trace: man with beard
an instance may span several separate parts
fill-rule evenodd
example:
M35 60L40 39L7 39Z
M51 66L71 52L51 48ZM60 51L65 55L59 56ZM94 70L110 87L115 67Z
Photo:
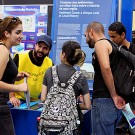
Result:
M29 73L30 76L28 80L27 81L28 86L30 93L30 100L33 101L39 100L39 96L41 92L43 79L45 73L47 69L53 65L52 61L48 56L52 46L52 39L47 35L42 35L38 37L35 45L34 50L27 51L21 52L15 55L14 60L14 61L18 68L18 71L23 71ZM21 104L19 103L25 102L25 98L24 93L20 92L11 92L9 97L10 99L11 104L17 107ZM23 82L25 80L20 80L22 81L16 81L15 84L19 84Z
M118 109L123 109L125 106L125 102L122 97L118 96L114 85L114 81L113 77L112 72L117 63L117 55L115 55L115 52L113 47L109 41L106 38L104 34L104 28L102 24L98 22L91 22L87 27L85 32L86 42L89 46L90 48L94 48L94 51L92 61L95 73L94 78L93 88L92 103L92 108L91 112L92 118L91 116L92 126L92 134L95 135L114 135L115 127L121 111Z

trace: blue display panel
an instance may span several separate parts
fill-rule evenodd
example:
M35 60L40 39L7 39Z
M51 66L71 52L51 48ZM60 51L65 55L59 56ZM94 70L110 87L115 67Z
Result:
M132 40L132 28L133 14L133 8L135 1L133 0L122 0L122 8L121 21L124 25L126 28L126 39L131 42Z
M35 41L37 36L47 34L47 30L48 12L48 5L23 5L19 6L15 5L3 5L5 6L0 6L0 10L2 13L1 15L0 13L0 18L3 18L7 16L13 16L18 17L22 20L23 24L23 31L24 36L20 45L12 47L12 48L11 52L13 53L24 50L29 50L34 48Z
M68 40L74 40L80 42L82 48L87 55L85 63L91 63L92 58L91 53L92 55L93 50L89 49L87 44L86 43L85 39L84 34L87 24L93 21L97 21L101 22L104 26L105 28L105 32L106 36L108 36L107 31L109 25L115 20L116 8L116 0L101 0L103 1L95 0L84 0L86 1L78 0L70 0L66 1L62 0L54 0L53 13L53 17L52 36L54 41L54 45L52 57L55 64L59 64L60 63L59 56L63 42L67 41Z

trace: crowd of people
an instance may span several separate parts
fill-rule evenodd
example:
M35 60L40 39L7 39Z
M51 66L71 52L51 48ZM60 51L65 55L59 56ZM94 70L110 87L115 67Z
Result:
M19 107L21 103L25 103L25 97L24 92L30 91L30 100L33 101L41 100L44 104L49 97L48 96L50 92L53 85L53 76L52 71L53 63L49 56L52 46L52 40L50 36L46 35L42 35L38 37L35 42L35 46L33 50L28 51L20 52L15 55L13 59L11 58L10 49L13 46L20 44L23 37L23 32L22 21L17 17L9 16L0 20L0 50L5 53L0 53L0 68L1 66L0 75L0 135L15 135L14 127L9 105L7 103L9 100L11 105L15 107ZM103 25L99 22L90 22L87 26L85 33L86 42L90 49L94 49L92 56L92 63L94 70L94 78L93 87L92 102L91 102L87 80L84 74L82 72L81 74L73 86L76 101L82 101L77 106L78 114L80 114L80 110L91 110L91 121L92 135L125 135L128 133L132 135L135 135L135 130L130 128L129 124L125 118L122 114L122 110L123 110L126 104L125 99L118 94L115 85L115 81L113 76L113 72L118 63L117 63L119 58L116 54L114 46L108 40L104 33L104 29ZM60 58L61 64L56 66L59 79L61 83L61 87L69 80L76 70L75 66L82 66L85 60L86 55L81 48L81 45L76 41L72 41L70 40L63 43L62 49L60 54ZM135 45L126 40L126 30L124 26L121 22L113 22L108 28L108 33L110 40L115 43L119 46L124 45L128 51L135 55ZM75 128L72 128L70 134L66 135L81 135L81 130L77 133ZM58 133L51 132L46 135L58 135ZM27 77L27 82L28 83L24 82L24 77ZM64 134L64 131L61 132L60 135ZM82 127L83 122L79 124ZM41 99L39 98L41 93ZM69 121L68 125L71 123ZM129 103L133 105L133 103Z

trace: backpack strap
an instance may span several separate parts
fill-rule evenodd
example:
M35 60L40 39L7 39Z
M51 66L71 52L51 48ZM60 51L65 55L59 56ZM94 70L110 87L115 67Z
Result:
M69 86L73 86L76 81L79 77L81 73L80 71L76 71L70 78L67 82L67 84L70 84L67 86L71 85ZM57 68L56 66L52 66L52 71L53 83L58 85L60 82L59 77L58 79Z
M80 71L76 71L71 77L68 81L67 83L70 84L67 86L73 86L77 79L80 77L81 73Z
M53 82L54 84L58 84L60 82L58 76L56 66L52 66L52 72Z

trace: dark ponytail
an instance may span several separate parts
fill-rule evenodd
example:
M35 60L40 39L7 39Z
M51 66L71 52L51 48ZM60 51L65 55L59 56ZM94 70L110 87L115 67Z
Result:
M81 47L79 43L75 41L68 41L64 43L62 48L62 52L66 53L65 54L66 59L69 64L73 66L75 65L82 66L83 62L84 64L85 56L86 56L84 52L81 50Z

